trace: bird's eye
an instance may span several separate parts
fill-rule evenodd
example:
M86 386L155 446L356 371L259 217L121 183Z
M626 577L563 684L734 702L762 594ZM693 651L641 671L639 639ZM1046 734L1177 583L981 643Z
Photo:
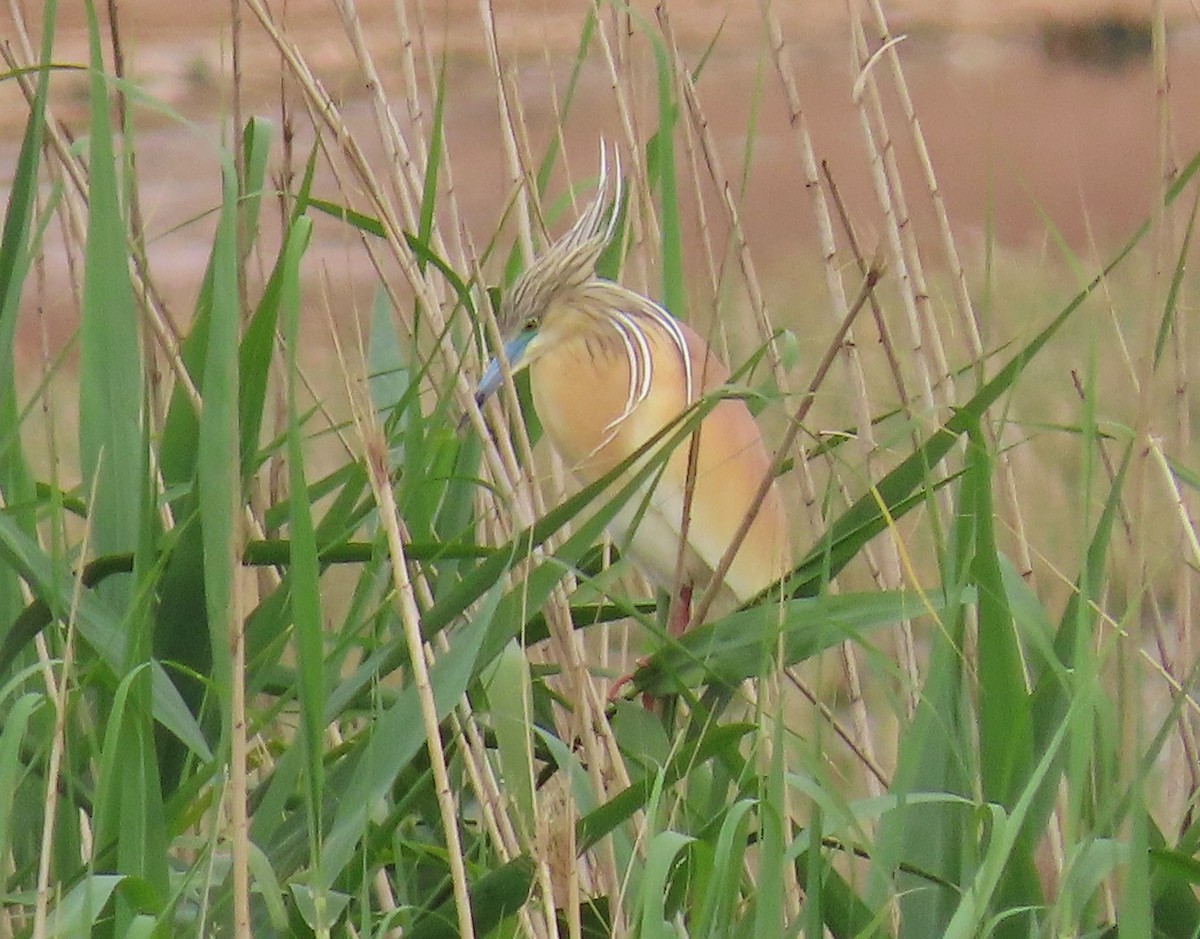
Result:
M535 317L529 317L524 324L524 331L535 331L539 328L540 322L539 318Z

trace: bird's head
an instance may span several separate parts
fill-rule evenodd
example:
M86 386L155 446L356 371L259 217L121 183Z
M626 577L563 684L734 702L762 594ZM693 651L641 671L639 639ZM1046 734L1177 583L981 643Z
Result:
M606 158L602 148L599 180L593 200L567 232L533 262L516 280L501 301L498 322L503 342L503 356L514 374L527 367L560 338L556 313L568 307L567 301L594 278L597 261L613 235L619 215L621 192L619 163L613 176L609 175ZM480 405L499 389L503 381L500 355L488 363L474 396Z

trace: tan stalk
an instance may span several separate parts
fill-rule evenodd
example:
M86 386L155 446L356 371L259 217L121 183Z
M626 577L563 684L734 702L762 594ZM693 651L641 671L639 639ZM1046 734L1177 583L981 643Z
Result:
M622 15L619 5L602 4L600 0L591 0L597 25L596 34L608 72L610 85L625 138L624 158L630 168L628 189L632 204L637 204L639 211L630 213L635 243L642 244L646 241L658 244L660 236L654 201L649 190L648 175L644 164L641 143L646 137L638 130L636 109L631 103L634 97L634 65L629 54L626 32L617 27L617 52L610 37L603 10L609 7L614 18ZM641 288L647 287L647 274L643 268ZM641 252L634 252L634 257L641 257Z
M447 858L453 885L459 935L469 937L475 936L455 801L440 735L438 713L426 663L427 649L420 633L420 613L414 593L400 531L398 510L392 490L388 464L387 446L378 427L366 422L370 415L356 414L355 421L361 435L370 483L378 509L378 516L387 540L393 585L408 650L413 682L419 702L439 810L446 839Z
M795 71L771 0L760 0L760 11L766 25L770 52L782 89L794 140L799 155L806 188L812 198L812 206L822 257L822 268L835 317L843 322L849 308L838 260L832 217L818 170L814 146L795 79ZM825 523L819 490L803 452L799 450L797 462L802 496L810 528L820 531ZM835 583L829 586L834 590L838 589ZM865 395L858 398L860 402L865 400Z
M742 279L758 334L763 341L767 341L767 360L774 380L784 396L790 393L790 381L781 363L776 342L772 337L775 332L747 240L733 186L722 164L718 147L702 105L690 70L684 61L671 32L665 8L659 7L659 18L667 45L674 59L674 70L680 92L691 120L692 130L696 134L710 179L719 193L729 226L732 243L742 274ZM870 448L874 441L864 438ZM698 192L697 205L703 202Z
M813 198L813 207L822 253L826 284L832 303L831 311L838 326L844 323L850 308L837 259L837 250L831 214L802 103L795 83L794 70L771 0L760 0L760 6L767 28L773 60L782 85L795 141L798 148L806 187ZM842 350L848 385L853 391L854 405L860 433L865 443L864 457L871 452L870 439L871 416L869 396L863 371L851 331L847 332Z
M1150 452L1163 478L1171 506L1178 517L1181 538L1188 554L1191 558L1191 565L1186 563L1178 565L1191 576L1200 568L1200 542L1193 517L1164 449L1162 438L1154 434L1149 440ZM1188 779L1190 784L1186 790L1167 794L1180 800L1180 806L1200 784L1200 772L1192 756L1197 748L1190 725L1181 715L1182 756L1188 757L1188 761L1177 766L1179 784ZM1176 646L1171 656L1165 655L1167 646L1160 637L1159 644L1164 670L1172 675L1180 671L1179 665L1195 661L1182 655L1185 649ZM1174 615L1180 615L1178 606Z
M945 359L904 196L901 178L895 162L895 151L874 74L879 53L869 57L859 10L851 3L853 52L858 70L853 97L870 162L871 174L877 202L882 214L892 261L895 265L901 301L906 313L922 395L920 416L926 420L937 420L938 403L934 394L934 386L943 380L949 382L944 393L953 401L952 379ZM903 620L899 627L899 658L907 676L908 710L910 716L915 712L921 683L911 621ZM888 585L897 586L901 583L899 546L895 539L888 539ZM950 512L948 493L937 496L945 512ZM933 361L929 362L927 345L933 345ZM894 52L894 42L884 48ZM871 109L862 102L865 94Z
M531 224L533 216L527 177L523 170L523 162L520 155L514 130L516 122L513 112L513 96L508 86L506 71L501 58L496 30L494 11L491 0L479 0L479 16L484 32L485 44L495 83L505 160L510 190L516 194L518 210L516 214L520 242L526 261L531 260L534 253L534 242Z
M883 53L889 64L893 83L923 178L930 203L933 208L942 250L954 280L954 295L962 332L967 338L967 352L974 361L981 361L984 351L977 320L968 288L965 269L960 258L932 161L909 90L900 57L898 45L893 40L881 0L868 0L874 17ZM910 230L907 237L915 237Z
M1154 357L1156 337L1156 316L1144 315L1139 318L1140 331L1135 348L1135 362L1138 391L1134 424L1136 455L1131 474L1133 509L1132 581L1140 586L1152 583L1151 563L1159 538L1158 526L1151 520L1152 490L1154 439L1160 431L1156 418L1163 406ZM1162 200L1170 181L1165 178L1169 156L1169 102L1167 98L1166 49L1160 29L1163 13L1161 0L1153 0L1151 16L1152 51L1156 96L1156 160L1150 219L1149 241L1152 278L1147 294L1150 299L1148 310L1163 311L1168 292L1171 237L1170 230L1171 217ZM1120 669L1118 679L1120 753L1126 756L1129 765L1135 765L1142 731L1140 709L1135 707L1139 690L1134 681L1133 669ZM1141 610L1149 587L1142 587L1131 599L1131 613L1126 619L1140 634L1142 623ZM1132 648L1143 648L1143 635L1131 636Z
M1171 362L1173 371L1171 415L1174 419L1169 438L1171 454L1182 461L1192 452L1192 427L1190 397L1190 361L1194 351L1188 345L1188 315L1192 306L1181 296L1176 300L1171 325ZM1160 191L1164 194L1178 175L1178 162L1175 155L1172 132L1165 10L1161 0L1154 0L1152 25L1152 47L1155 78L1157 163ZM1178 564L1175 578L1173 659L1177 666L1195 661L1194 624L1195 572L1186 565ZM1171 751L1174 767L1166 776L1176 781L1174 792L1167 791L1168 798L1173 796L1181 808L1197 790L1199 774L1195 758L1195 732L1185 713L1181 714L1179 727L1182 747ZM1179 250L1172 212L1165 215L1162 233L1162 284L1169 282L1166 267ZM1176 508L1184 521L1195 517L1196 503L1194 491L1175 486ZM1190 539L1189 547L1195 547L1195 529L1185 524L1185 531ZM1160 650L1165 651L1166 644L1159 635Z
M971 299L964 266L961 260L931 158L911 96L900 58L898 45L891 40L891 32L880 0L869 0L884 55L890 66L892 80L932 208L943 253L953 279L955 304L961 334L966 337L969 359L982 365L985 353L979 329L978 318ZM1023 578L1031 584L1035 583L1029 543L1019 499L1015 472L1007 447L996 446L997 458L1015 530L1018 561ZM919 263L912 227L905 230L906 238L913 240L913 253Z
M229 789L231 830L230 835L231 848L234 934L239 939L251 939L249 858L248 747L246 712L246 659L244 627L244 611L250 608L246 601L245 570L240 564L246 538L245 529L235 520L229 548L228 568L231 572L232 601L226 625L231 658L230 735ZM243 194L245 178L244 154L240 139L242 130L241 109L242 72L241 9L239 0L229 0L231 24L233 154L238 197ZM239 200L235 236L236 256L241 261L246 240L243 205ZM238 263L236 274L239 311L249 310L244 264Z
M408 17L408 0L394 0L398 34L403 38L401 62L404 73L405 99L420 151L427 154L430 133L421 99L415 59L415 48L423 52L423 64L427 88L434 89L438 86L439 71L435 64L420 3L416 4L415 29ZM468 240L464 238L465 227L462 220L453 174L452 143L443 126L442 159L439 169L442 183L437 204L447 212L448 224L439 228L440 233L449 240L455 257L461 262L474 255Z
M693 83L672 29L667 7L664 3L655 9L666 47L671 51L677 97L687 104L691 120L680 122L684 138L684 146L690 169L696 213L695 231L703 248L712 299L712 332L720 332L720 350L728 363L732 358L728 349L727 332L719 315L721 294L725 270L725 258L729 255L732 232L725 236L726 245L719 264L716 258L710 220L701 180L698 149L702 144L697 140L702 129L707 131L706 118L697 112L699 106L694 93L689 97L687 90ZM772 347L773 360L777 358Z
M886 791L890 784L889 778L873 753L859 745L857 731L852 731L843 724L831 706L815 695L809 687L799 679L794 669L788 668L784 670L787 678L801 695L821 714L823 720L828 723L852 754L876 780L881 791Z
M355 59L364 74L366 92L372 108L375 124L384 147L385 156L383 165L388 169L384 177L392 183L392 190L399 203L403 225L409 231L417 231L417 215L416 194L420 194L420 184L427 168L419 166L400 128L386 94L386 89L366 42L353 0L332 0L342 20L344 32L351 46Z
M772 56L783 90L807 188L813 199L812 205L821 247L826 284L833 306L833 313L840 323L845 323L850 312L838 263L832 213L794 76L795 72L771 0L760 0L760 7L767 30ZM876 449L869 394L852 332L846 331L844 347L848 385L851 389L858 428L860 461L868 477ZM848 643L841 648L842 666L850 698L857 739L856 749L868 754L874 759L873 726L866 709L856 652ZM881 585L885 583L884 571L875 555L875 549L869 545L862 554L873 580ZM874 776L869 774L866 780L868 790L875 795L882 793ZM803 484L815 500L811 481L802 475ZM897 577L894 560L887 566L892 578ZM839 478L839 490L846 493L846 485ZM804 465L804 453L799 453L800 463ZM829 588L836 592L836 583Z
M880 339L880 343L897 393L897 399L906 413L912 413L912 402L884 313L877 296L872 294L869 300L873 316ZM849 247L860 275L865 276L868 269L868 263L835 180L827 163L822 161L822 172L828 183L830 196ZM912 437L915 446L920 440L915 431Z
M235 523L236 533L230 561L233 572L231 606L228 612L227 633L231 655L231 747L228 794L229 802L231 859L232 863L234 932L240 939L251 939L249 867L250 828L248 806L248 736L246 716L246 669L244 623L244 614L249 607L246 596L247 570L240 565L241 547L244 543L244 529Z
M74 582L61 668L56 690L51 698L55 711L53 734L47 768L45 801L32 932L33 939L44 939L47 935L47 920L51 896L50 871L53 854L55 821L57 816L59 780L66 739L67 697L74 659L75 645L75 619L83 590L81 569ZM90 533L89 524L84 530L80 556L87 556ZM95 494L94 487L90 495L89 504L93 504ZM93 487L100 476L98 472L93 478Z
M245 0L280 53L314 115L314 125L328 129L336 142L336 148L323 141L331 165L345 193L360 191L370 200L370 208L380 221L389 252L416 295L423 315L429 317L431 332L443 336L445 324L442 314L442 298L438 281L422 274L403 237L404 225L398 217L378 178L332 99L312 73L295 44L283 34L261 0ZM472 389L461 369L458 356L447 338L441 338L438 350L450 371L458 376L457 390L463 403L470 400ZM347 186L344 172L332 157L335 152L345 159L362 188ZM395 304L396 313L409 333L413 331L407 304ZM411 202L401 195L411 218Z
M852 17L853 34L853 62L857 72L854 100L867 153L876 200L882 215L889 253L909 329L911 358L916 368L920 391L916 416L932 427L939 423L939 402L934 389L950 373L938 335L927 335L927 328L934 320L928 312L929 298L923 276L916 280L910 266L912 259L900 230L911 225L906 206L900 199L899 174L894 161L894 145L888 130L871 69L879 60L869 54L856 8ZM953 400L952 388L947 386L942 394L947 400Z

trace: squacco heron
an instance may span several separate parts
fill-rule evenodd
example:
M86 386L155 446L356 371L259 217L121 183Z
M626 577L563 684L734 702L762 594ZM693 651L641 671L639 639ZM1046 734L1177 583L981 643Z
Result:
M729 371L699 334L649 298L595 274L596 261L616 230L621 185L608 175L603 153L597 195L568 232L528 267L502 299L499 316L504 356L513 374L528 367L534 405L547 437L574 477L583 485L591 484L630 457L705 394L728 383ZM706 589L747 517L753 518L728 566L717 596L722 605L747 602L787 573L787 529L782 500L773 481L763 500L756 499L771 466L758 426L743 400L727 397L717 402L701 421L696 445L684 441L670 454L648 493L624 507L608 529L616 544L629 553L653 583L673 593L669 630L677 635L688 626L693 588ZM498 357L488 365L475 396L480 405L502 385L502 369Z

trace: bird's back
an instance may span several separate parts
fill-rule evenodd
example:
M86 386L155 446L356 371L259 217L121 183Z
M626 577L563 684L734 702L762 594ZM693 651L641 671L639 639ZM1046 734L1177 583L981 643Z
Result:
M742 400L726 399L717 403L702 421L696 457L695 487L691 500L684 500L690 448L687 439L671 454L643 513L640 504L627 505L611 529L617 544L625 546L662 587L673 585L685 510L687 515L684 579L703 585L724 556L744 518L754 510L754 519L726 575L725 583L736 600L746 601L778 580L789 568L787 529L782 499L774 483L757 509L753 502L771 463L757 424ZM576 323L530 367L535 406L547 435L574 475L586 485L621 463L704 394L728 381L728 370L696 332L682 322L676 324L689 354L686 366L669 332L651 319L638 320L651 357L652 369L647 396L630 407L632 390L642 381L619 333L596 321ZM686 385L693 385L690 402Z

